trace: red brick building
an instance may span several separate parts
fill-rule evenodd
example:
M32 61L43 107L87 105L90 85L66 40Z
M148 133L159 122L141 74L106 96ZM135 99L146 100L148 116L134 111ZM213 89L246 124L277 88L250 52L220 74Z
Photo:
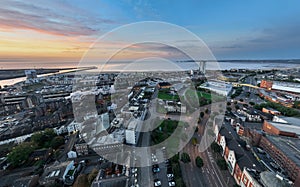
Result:
M272 81L262 80L260 84L261 89L262 88L265 88L269 90L271 90L273 85L273 82Z
M263 124L263 130L267 133L273 135L278 135L292 137L298 137L298 135L296 135L300 132L300 128L299 126L295 126L287 123L276 122L267 120L265 120Z

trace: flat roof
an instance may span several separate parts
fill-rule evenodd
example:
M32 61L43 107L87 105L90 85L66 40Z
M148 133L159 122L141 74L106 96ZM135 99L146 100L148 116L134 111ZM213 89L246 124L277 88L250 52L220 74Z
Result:
M281 131L294 133L298 135L300 135L300 126L298 125L292 125L289 123L283 123L270 121L268 120L267 122L276 128Z
M300 139L298 138L285 137L281 136L276 136L266 135L267 139L271 142L279 149L290 159L299 167L300 167Z

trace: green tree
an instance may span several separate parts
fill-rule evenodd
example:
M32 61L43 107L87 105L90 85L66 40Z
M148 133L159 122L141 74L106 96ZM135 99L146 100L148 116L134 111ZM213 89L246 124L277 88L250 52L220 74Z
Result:
M54 149L56 149L63 144L64 144L64 138L62 136L58 136L53 139L52 140L50 144L50 146Z
M195 162L198 168L199 166L199 168L203 167L204 163L203 164L203 159L201 157L197 156L195 160Z
M217 164L221 170L227 170L227 165L226 161L222 158L223 159L218 159L217 162Z
M255 103L251 101L251 102L248 103L253 106L255 105Z
M31 137L31 142L35 143L37 146L42 147L44 143L42 140L43 134L42 132L36 132L38 133L34 133Z
M185 163L191 162L191 160L189 154L185 152L184 151L181 155L181 161Z
M215 142L214 141L211 145L211 150L212 148L213 152L218 153L220 153L221 149L221 147Z
M170 160L172 163L178 163L179 161L179 153L178 153L174 155Z
M227 107L227 109L230 113L232 110L232 108L231 107Z
M208 114L209 112L208 108L206 108L205 113Z
M31 153L35 150L35 146L31 143L29 142L26 142L22 143L13 148L13 149L8 155L8 162L9 162L14 166L19 166L23 164L29 157Z
M203 118L204 116L204 112L200 112L200 117Z
M197 138L193 137L192 139L192 143L195 147L197 143L198 143Z
M294 105L294 108L300 109L300 101L295 101L293 107Z
M44 130L46 131L34 133L31 137L31 141L37 145L39 146L37 147L43 147L47 148L51 146L51 142L53 138L57 136L53 129L51 129L47 128L47 129Z

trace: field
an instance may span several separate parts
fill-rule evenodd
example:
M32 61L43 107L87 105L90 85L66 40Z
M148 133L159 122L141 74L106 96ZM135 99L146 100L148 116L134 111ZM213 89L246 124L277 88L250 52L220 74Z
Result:
M167 90L160 90L158 94L158 98L164 100L178 100L179 98L179 96L177 95L173 95L169 94L169 89L165 89Z
M185 97L191 101L196 101L198 96L198 99L204 98L208 100L212 100L212 97L214 101L221 101L225 99L225 98L219 95L211 93L207 93L202 91L196 91L190 89L186 91L185 96ZM197 94L197 96L195 95L195 91Z

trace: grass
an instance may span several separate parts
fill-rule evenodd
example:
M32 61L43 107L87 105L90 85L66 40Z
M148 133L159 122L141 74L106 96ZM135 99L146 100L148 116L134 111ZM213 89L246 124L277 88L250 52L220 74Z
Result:
M173 95L169 94L169 91L171 90L167 89L164 89L160 90L158 94L158 98L164 100L179 100L179 96L176 94L177 95Z
M196 101L198 96L198 99L204 98L208 100L212 100L212 97L215 101L219 101L224 100L224 97L221 96L216 94L203 92L204 91L197 91L189 89L188 89L185 94L185 97L190 99L192 101ZM196 92L197 96L195 94Z

